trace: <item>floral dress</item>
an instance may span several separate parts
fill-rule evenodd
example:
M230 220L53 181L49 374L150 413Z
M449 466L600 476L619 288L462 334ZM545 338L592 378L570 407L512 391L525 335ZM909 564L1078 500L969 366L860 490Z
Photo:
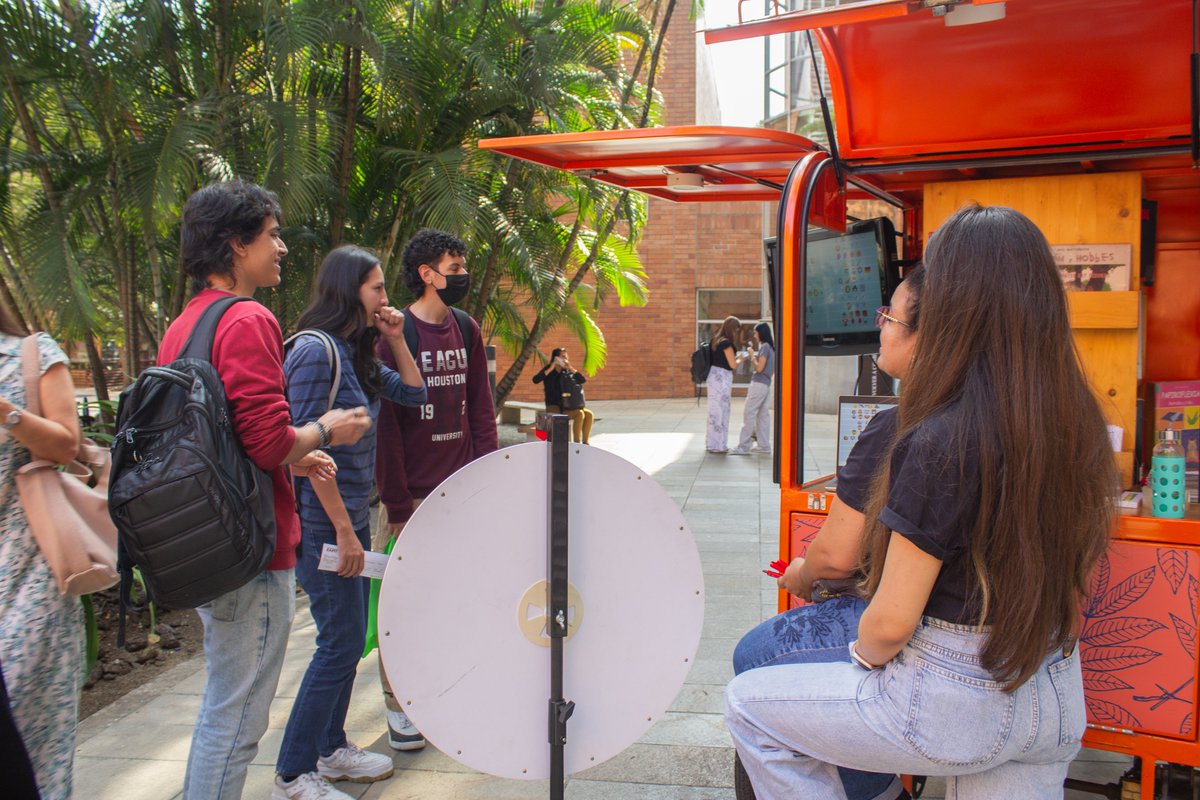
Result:
M49 567L31 536L15 485L15 470L30 459L29 451L7 436L0 444L0 665L9 694L13 715L32 762L42 800L70 800L75 730L82 673L83 622L79 598L60 596ZM21 366L21 337L0 334L0 395L20 407L27 405ZM48 335L37 338L41 373L68 358Z

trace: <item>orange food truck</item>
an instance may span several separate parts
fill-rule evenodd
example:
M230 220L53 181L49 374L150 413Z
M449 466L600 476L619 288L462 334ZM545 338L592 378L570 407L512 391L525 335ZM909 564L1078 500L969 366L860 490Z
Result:
M844 335L864 316L852 302L839 320L810 300L828 286L816 251L842 236L866 236L884 305L894 264L916 263L929 234L967 202L1012 206L1034 220L1054 247L1068 293L1072 325L1083 365L1110 425L1124 490L1140 490L1159 427L1173 427L1182 436L1190 470L1200 471L1200 135L1198 115L1197 3L1180 0L871 0L814 11L783 13L705 33L708 43L806 30L816 41L827 69L833 120L828 148L797 135L768 129L690 126L486 140L479 146L675 202L777 201L777 249L768 260L779 355L776 403L776 477L781 486L780 559L801 555L822 523L831 495L828 478L803 483L805 354L868 352L871 336ZM1139 507L1122 509L1110 552L1099 566L1082 624L1081 649L1089 723L1084 745L1140 758L1140 797L1165 797L1160 763L1200 766L1197 635L1200 606L1200 505L1190 504L1183 519L1157 519L1144 498ZM882 201L893 209L890 223L855 220L849 214L861 200ZM794 599L780 592L781 611Z

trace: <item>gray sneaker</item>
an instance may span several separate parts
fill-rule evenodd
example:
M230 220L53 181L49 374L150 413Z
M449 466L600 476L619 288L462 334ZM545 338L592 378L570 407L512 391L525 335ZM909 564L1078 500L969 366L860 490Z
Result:
M426 741L423 736L403 711L394 711L388 710L387 715L389 745L395 750L402 751L412 751L421 749L425 747Z
M283 783L281 776L276 776L271 795L271 800L354 800L351 796L335 788L315 772L300 775L289 783Z
M338 749L328 756L323 756L318 759L318 772L322 778L330 782L344 780L360 783L370 783L391 777L394 771L394 767L391 757L365 750L349 742L343 747Z

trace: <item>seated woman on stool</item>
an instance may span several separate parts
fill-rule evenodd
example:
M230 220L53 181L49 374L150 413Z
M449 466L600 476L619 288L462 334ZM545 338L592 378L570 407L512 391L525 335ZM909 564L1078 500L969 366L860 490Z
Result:
M565 348L555 348L552 352L550 362L542 369L533 375L533 383L543 383L546 409L548 413L566 413L572 420L572 438L574 442L588 443L594 416L593 412L582 405L577 408L570 407L571 383L580 386L588 380L584 374L574 370L571 365ZM580 388L577 395L582 399L582 392Z
M1103 418L1079 366L1069 327L1065 297L1046 239L1028 219L1011 209L971 206L956 213L933 236L926 253L920 324L887 463L871 489L863 551L864 589L870 599L847 651L854 663L787 664L744 671L726 687L726 718L739 755L758 798L843 798L837 768L947 776L947 797L1061 798L1068 765L1077 752L1086 721L1079 658L1074 646L1075 627L1093 566L1107 545L1116 476Z
M824 525L811 542L804 557L795 557L779 580L779 588L811 602L778 615L758 625L741 639L732 654L735 674L762 667L783 664L840 661L850 663L847 647L856 636L859 619L868 604L853 590L830 597L814 593L815 580L847 581L862 576L857 570L865 527L865 512L874 480L884 462L895 432L897 412L894 407L880 411L862 431L837 476L837 490ZM891 306L878 309L875 322L882 332L878 364L888 375L905 382L920 329L920 298L925 269L919 265L908 273L893 295ZM848 800L908 800L896 774L882 774L839 768L839 777Z

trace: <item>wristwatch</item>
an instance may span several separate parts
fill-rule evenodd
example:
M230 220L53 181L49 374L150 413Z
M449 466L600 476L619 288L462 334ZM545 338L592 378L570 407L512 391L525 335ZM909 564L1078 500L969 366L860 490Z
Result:
M21 421L23 412L22 408L14 406L6 415L3 422L0 422L0 428L6 430L10 430Z

